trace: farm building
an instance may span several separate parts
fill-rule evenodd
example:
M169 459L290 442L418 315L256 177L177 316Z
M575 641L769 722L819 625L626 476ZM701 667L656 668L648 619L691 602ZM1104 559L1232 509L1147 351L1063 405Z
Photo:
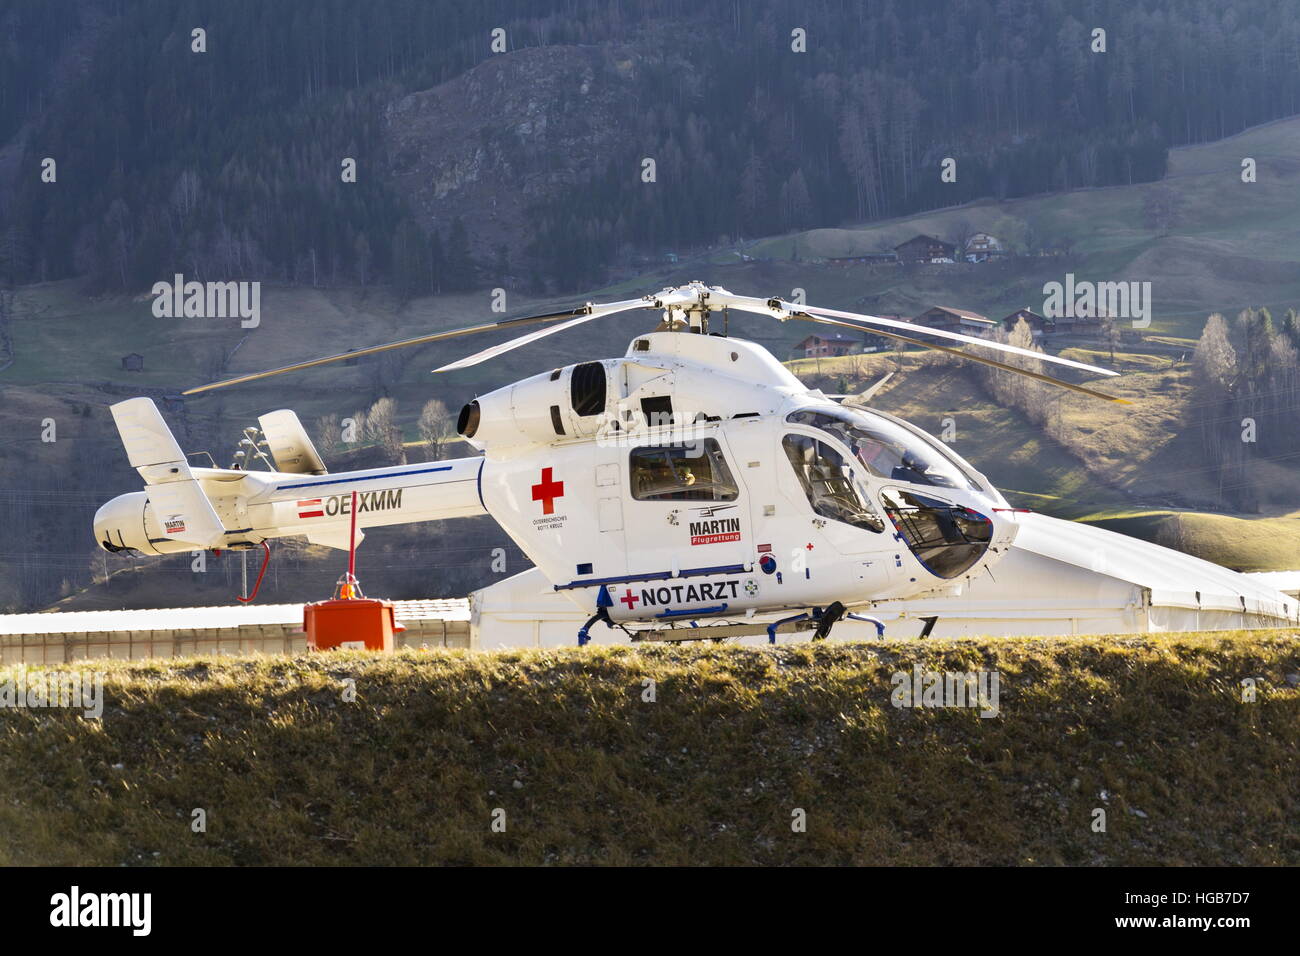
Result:
M1008 332L1012 331L1020 320L1024 320L1030 327L1035 341L1045 334L1049 334L1055 331L1055 322L1027 308L1021 308L1006 316L1001 321L1002 327Z
M895 263L899 261L898 255L893 252L883 252L881 253L865 253L851 256L835 257L829 257L825 260L828 265L843 267L857 265L868 265L882 263Z
M903 262L927 262L941 258L951 259L955 257L956 249L955 245L937 238L921 234L894 247L895 252L899 260Z
M845 355L862 350L862 338L838 332L811 334L795 346L795 354L804 357L821 357Z
M1077 316L1063 315L1055 317L1051 320L1054 324L1054 332L1065 335L1088 336L1097 336L1101 334L1103 319L1099 316Z
M915 324L946 331L970 335L986 335L997 326L996 322L982 315L967 310L945 307L935 306L914 317L911 321Z
M992 257L1005 255L1005 249L997 238L985 233L976 233L967 240L964 250L964 257L971 262L982 262Z
M121 366L122 370L139 372L144 370L144 358L141 354L132 352L126 355L121 358Z

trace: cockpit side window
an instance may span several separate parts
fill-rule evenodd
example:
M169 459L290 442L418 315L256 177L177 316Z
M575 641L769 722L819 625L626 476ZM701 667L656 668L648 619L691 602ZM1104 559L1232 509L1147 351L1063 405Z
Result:
M629 468L634 499L644 501L667 500L732 501L738 498L738 488L717 441L710 437L683 445L671 445L634 448L630 453Z
M876 477L922 485L979 490L978 486L953 462L906 430L880 417L860 414L850 409L802 409L789 414L786 421L817 428L842 441L864 468Z
M815 513L822 516L879 533L884 529L884 521L871 505L868 497L855 484L852 473L841 454L828 444L806 435L788 434L782 440L783 449Z

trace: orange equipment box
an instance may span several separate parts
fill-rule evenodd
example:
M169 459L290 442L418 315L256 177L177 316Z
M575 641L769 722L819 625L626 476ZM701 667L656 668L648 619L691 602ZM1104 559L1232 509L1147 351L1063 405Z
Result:
M304 625L308 648L314 650L345 649L359 649L393 651L395 646L394 634L406 629L395 619L393 603L378 599L355 598L330 600L304 605Z

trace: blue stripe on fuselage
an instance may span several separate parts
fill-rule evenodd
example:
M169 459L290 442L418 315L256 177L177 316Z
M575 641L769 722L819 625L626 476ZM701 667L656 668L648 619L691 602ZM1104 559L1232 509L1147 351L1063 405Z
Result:
M349 477L275 486L277 491L313 487L350 482L359 483L371 480L376 480L452 470L453 465L442 466L408 471L366 475L362 476L356 475Z

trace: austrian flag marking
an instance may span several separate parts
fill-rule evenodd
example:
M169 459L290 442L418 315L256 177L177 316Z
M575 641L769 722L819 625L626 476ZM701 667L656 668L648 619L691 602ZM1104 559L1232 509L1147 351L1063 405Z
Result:
M298 515L299 518L312 518L323 517L325 513L322 507L322 498L314 498L297 501Z

